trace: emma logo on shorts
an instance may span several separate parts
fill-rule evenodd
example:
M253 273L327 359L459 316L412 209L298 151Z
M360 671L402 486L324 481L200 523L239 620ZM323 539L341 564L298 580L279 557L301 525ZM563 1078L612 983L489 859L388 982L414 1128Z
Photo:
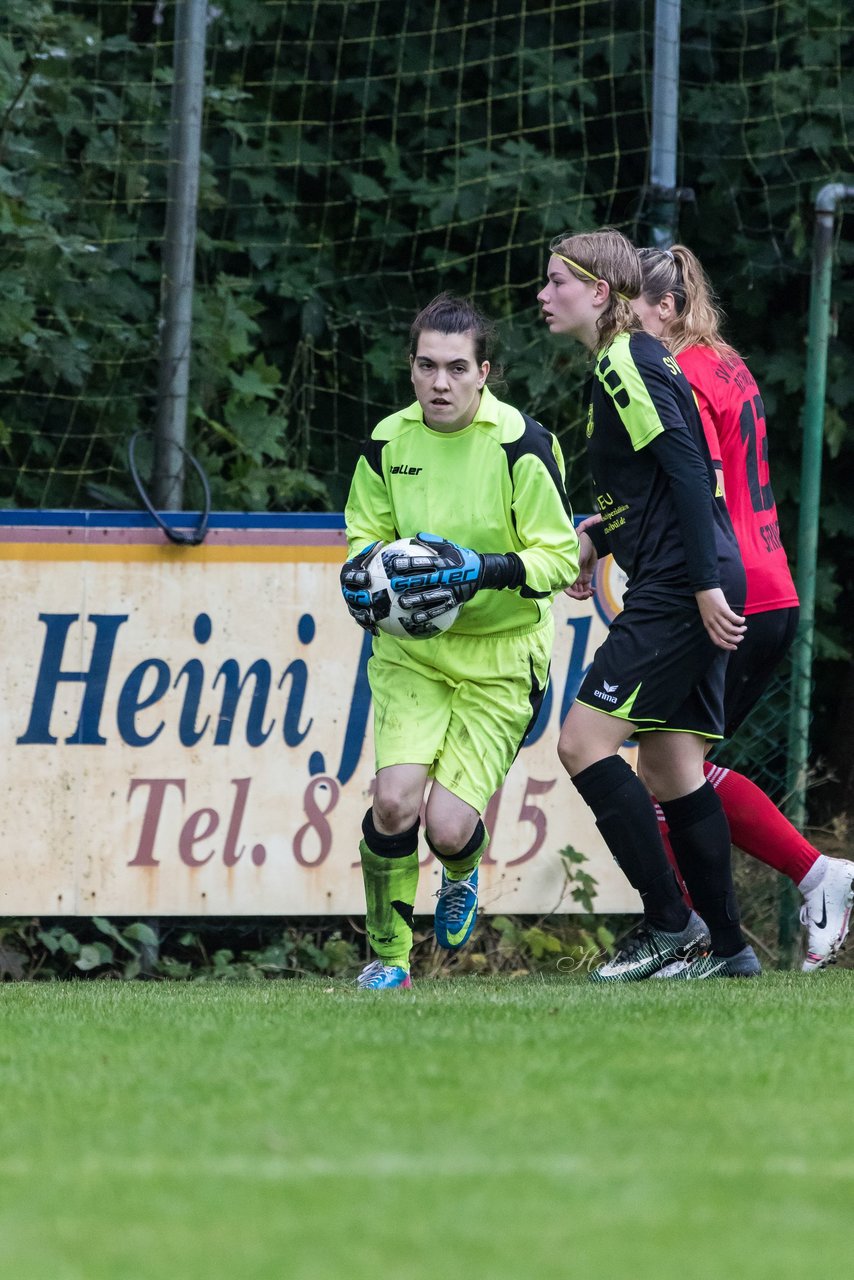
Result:
M602 690L595 690L593 696L612 705L617 705L618 699L615 694L619 686L616 684L612 685L603 680L602 685Z

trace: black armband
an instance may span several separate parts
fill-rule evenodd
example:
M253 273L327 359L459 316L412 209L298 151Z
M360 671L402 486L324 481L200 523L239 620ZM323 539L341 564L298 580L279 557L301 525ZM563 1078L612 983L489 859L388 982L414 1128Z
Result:
M514 552L506 554L497 554L491 553L481 554L482 570L479 587L489 589L519 588L525 584L525 568L521 558Z

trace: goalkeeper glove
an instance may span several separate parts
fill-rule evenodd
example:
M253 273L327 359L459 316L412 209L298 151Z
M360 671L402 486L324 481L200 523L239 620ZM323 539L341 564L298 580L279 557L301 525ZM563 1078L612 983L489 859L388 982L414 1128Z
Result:
M515 553L501 554L488 553L482 554L422 531L414 540L436 554L418 555L396 554L388 556L386 568L393 589L399 593L399 603L406 609L419 607L446 608L469 601L479 589L515 588L523 585L525 579L523 562Z
M343 596L349 612L360 627L374 635L378 634L372 603L370 587L370 575L366 567L376 550L383 545L380 541L375 541L367 546L355 556L344 564L340 573L340 583Z

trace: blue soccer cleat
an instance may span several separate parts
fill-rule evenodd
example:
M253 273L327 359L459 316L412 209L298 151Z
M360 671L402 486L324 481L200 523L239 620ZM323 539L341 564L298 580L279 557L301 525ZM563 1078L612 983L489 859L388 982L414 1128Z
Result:
M438 901L436 906L434 926L436 940L439 946L450 951L457 951L467 942L473 930L476 918L478 902L478 869L476 868L464 879L455 881L449 880L443 867L441 887L437 894Z
M411 988L411 979L408 971L399 966L385 964L379 959L367 965L357 977L357 987L362 990L376 990L407 989Z

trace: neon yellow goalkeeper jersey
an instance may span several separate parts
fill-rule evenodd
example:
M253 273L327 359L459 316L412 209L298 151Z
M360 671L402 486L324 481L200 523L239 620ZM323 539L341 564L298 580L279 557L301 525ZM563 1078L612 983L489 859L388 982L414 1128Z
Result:
M525 567L525 585L513 590L482 590L463 607L453 633L479 635L520 631L535 627L545 618L554 595L578 576L578 543L564 484L565 472L561 449L552 433L484 388L476 418L468 427L449 433L427 427L418 401L381 421L365 444L355 470L345 510L345 519L350 557L375 540L390 542L426 531L482 553L517 553Z

